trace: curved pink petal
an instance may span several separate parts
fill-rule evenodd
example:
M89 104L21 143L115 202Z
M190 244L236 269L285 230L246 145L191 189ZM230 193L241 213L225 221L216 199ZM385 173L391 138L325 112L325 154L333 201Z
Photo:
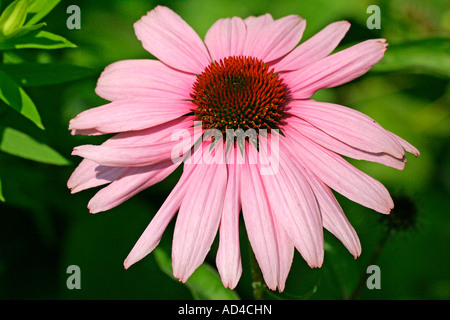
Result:
M101 97L107 100L111 101L140 98L157 98L180 99L188 99L190 91L195 80L195 76L174 70L161 62L156 60L126 60L113 63L105 68L98 80L95 92Z
M89 201L88 206L91 213L96 213L108 210L117 206L143 190L159 182L167 177L176 169L179 164L176 164L169 160L163 163L159 163L153 166L134 168L128 168L124 174L107 186L98 191L93 198Z
M303 168L302 173L307 180L313 191L317 200L320 209L323 225L326 229L338 238L356 259L361 253L361 245L356 232L348 220L343 211L329 187L324 184L324 183L308 170ZM301 167L300 163L296 163L297 167Z
M295 130L316 143L332 151L351 158L375 162L401 170L403 170L406 162L406 158L399 159L385 153L375 153L364 151L349 145L323 131L306 121L295 116L291 116L287 118L287 124L290 128L287 130Z
M360 112L340 105L329 103L319 102L312 100L301 100L299 101L292 101L289 105L288 112L298 117L307 121L319 129L325 132L331 136L355 148L373 153L387 153L399 159L404 158L404 149L397 140L392 137L390 133L378 124L375 120Z
M102 133L111 133L140 130L159 125L170 121L189 113L193 106L190 101L186 101L173 99L160 100L140 98L140 99L115 101L105 105L86 110L78 115L69 122L69 130L95 130Z
M216 259L216 264L223 283L226 288L234 289L238 282L242 273L242 267L239 240L239 217L241 208L240 191L241 178L240 167L235 161L227 165L228 171L228 177L224 201L223 210L220 223L219 236L219 244ZM232 146L229 151L234 159L236 158L236 149Z
M174 233L172 251L172 264L174 276L183 282L187 281L190 276L203 262L213 242L217 232L223 210L224 200L227 181L227 175L226 164L220 164L198 165L192 173L192 187L188 189L180 207L175 226Z
M387 45L384 39L378 39L374 40L368 40L326 57L299 70L286 73L283 78L290 88L291 99L306 99L311 97L319 89L335 87L348 82L365 74L375 64L383 58Z
M212 60L216 61L231 56L241 56L246 37L246 26L243 20L237 17L232 17L234 18L221 19L215 22L208 31L205 37L205 43L210 53Z
M340 156L322 147L306 138L294 130L284 131L290 140L289 144L295 147L291 151L301 162L305 166L310 170L321 180L330 187L351 200L381 213L388 214L394 206L393 202L387 190L380 182L376 180L352 166Z
M345 35L350 27L350 23L346 21L339 21L329 25L300 45L282 59L272 65L277 72L280 72L296 70L313 63L326 57L334 50Z
M156 8L149 12L137 22L134 25L136 34L145 49L161 61L174 68L187 72L195 74L200 74L206 66L210 64L211 60L208 52L203 42L194 30L178 15L169 8L161 6L157 6Z
M95 162L84 158L74 171L70 177L67 183L68 188L71 189L71 193L75 193L83 190L95 187L109 183L117 179L127 171L128 167L112 167L102 166Z
M178 182L156 214L138 240L127 257L124 262L124 266L127 270L132 265L145 257L158 245L167 226L177 212L186 193L187 189L191 186L192 176L191 174L194 168L194 165L184 166L184 170Z
M242 55L255 57L265 62L269 62L283 56L293 49L299 42L306 26L306 21L300 17L295 15L290 15L274 21L270 15L266 15L256 18L246 19L245 22L247 26L247 36Z
M278 174L268 175L262 175L262 178L272 210L277 220L282 226L299 252L311 267L320 267L323 261L324 251L322 222L316 198L302 171L295 167L292 160L286 154L281 144L280 149L280 166Z
M411 144L400 137L391 132L388 133L402 146L405 151L406 152L410 153L417 157L421 154L420 153L418 149Z

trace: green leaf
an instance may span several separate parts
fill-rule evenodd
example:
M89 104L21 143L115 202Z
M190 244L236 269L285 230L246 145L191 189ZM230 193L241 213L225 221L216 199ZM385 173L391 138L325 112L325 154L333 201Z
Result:
M0 30L1 34L7 36L12 33L17 29L23 26L25 22L27 14L28 8L28 0L15 0L1 13L0 20Z
M0 126L0 150L9 154L31 160L44 163L56 165L68 165L71 163L56 151L47 145L36 140L30 136L24 133L12 128Z
M4 64L2 68L9 76L22 86L40 86L49 85L68 82L85 78L96 75L98 75L98 71L90 68L84 67L63 63L40 64L36 63L21 63L19 64Z
M40 30L34 30L21 37L17 37L8 39L0 43L0 50L27 49L33 48L36 49L51 49L70 48L74 48L77 46L71 42L63 37L46 31Z
M31 99L21 87L12 79L4 72L0 68L0 99L4 101L7 105L11 107L30 120L38 126L39 128L44 129L44 127L41 121L41 118L35 105Z
M450 76L450 39L440 38L433 38L405 43L389 45L384 58L377 64L373 67L372 71L390 71L407 70L414 73L428 74L442 76Z
M216 270L204 262L191 276L185 284L195 299L200 300L238 300L239 296L233 291L224 287ZM159 267L165 273L174 279L172 272L171 260L163 249L158 248L154 250L154 254Z
M3 195L2 190L2 183L0 178L0 200L1 202L5 202L6 201Z
M25 23L25 25L32 25L36 23L46 16L60 1L61 0L35 0L30 3L30 7L29 8L28 13L34 14L30 20Z

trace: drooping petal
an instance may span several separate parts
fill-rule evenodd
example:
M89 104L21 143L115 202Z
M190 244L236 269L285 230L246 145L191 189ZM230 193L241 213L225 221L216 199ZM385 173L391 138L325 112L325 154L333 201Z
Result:
M140 130L166 123L190 112L192 106L192 102L173 99L160 100L141 98L143 99L126 100L122 100L114 102L98 107L86 110L70 121L69 126L69 130L94 130L104 133L111 133Z
M146 256L158 245L165 229L178 210L185 195L188 188L191 187L192 178L191 174L196 165L185 165L183 173L180 179L167 198L136 243L124 262L124 265L126 269Z
M291 151L301 162L321 180L330 187L351 200L381 213L388 214L394 206L393 202L386 188L378 181L357 169L335 153L324 148L291 129L291 131L284 132L290 139L289 145L294 146Z
M318 102L311 100L302 100L300 101L292 101L289 105L289 113L307 121L319 129L347 144L355 148L373 153L387 153L399 159L404 158L404 150L398 141L393 138L390 133L378 124L375 120L360 112L340 105L330 103Z
M277 72L281 72L297 70L324 58L330 54L334 50L345 35L351 25L346 21L339 21L329 25L300 45L278 62L274 63L273 66Z
M184 73L171 68L159 61L155 60L126 60L113 63L105 68L98 80L95 92L101 97L110 101L114 101L127 99L148 98L188 99L190 91L195 80L195 75Z
M245 22L247 26L247 39L243 51L243 55L255 57L264 61L267 62L277 59L283 56L293 49L299 42L306 26L306 21L300 17L295 15L290 15L274 21L270 15L265 15L257 18L246 19Z
M296 99L308 99L319 89L335 87L348 82L364 74L383 57L387 45L384 39L377 39L375 40L368 40L326 57L297 71L293 71L285 74L283 78L288 85L290 90L291 98Z
M278 274L277 283L278 291L281 292L285 290L285 284L291 268L294 256L295 248L293 243L291 239L283 228L278 220L274 217L273 221L275 234L277 239L278 259Z
M228 177L222 215L221 217L219 235L219 243L216 260L217 267L223 283L226 288L234 289L238 282L242 273L242 267L239 242L239 218L241 207L240 193L241 175L241 168L236 162L236 149L232 145L229 151L234 161L227 165L228 171Z
M74 171L70 177L67 184L69 189L71 189L71 193L75 193L86 189L95 187L109 183L115 180L125 173L128 168L126 167L112 167L102 166L95 162L84 158Z
M324 252L322 222L318 205L315 196L302 171L294 165L292 161L280 145L280 166L278 174L266 175L262 175L262 179L265 187L271 208L277 220L282 226L299 252L311 267L319 267L322 265Z
M213 242L217 232L223 210L224 200L227 181L227 173L226 166L223 162L220 164L198 165L193 172L192 187L188 189L180 207L175 226L174 233L172 251L172 263L174 276L183 282L187 281L189 277L203 262Z
M257 156L253 153L257 152L251 147L247 148L249 157L254 157L251 161L247 159L243 166L242 175L241 191L242 207L243 216L248 236L251 246L264 278L265 282L270 289L274 290L277 288L279 276L279 264L277 234L274 226L273 218L267 195L260 175L258 166L254 160Z
M295 116L289 117L286 125L290 127L288 130L296 130L306 137L320 145L332 151L348 157L354 158L354 159L370 161L379 163L401 170L405 168L406 158L399 159L385 153L374 153L365 151L351 146L317 128L308 122Z
M156 8L149 12L134 25L137 38L141 41L145 49L161 61L174 68L187 72L195 74L200 74L206 66L210 64L211 60L208 51L200 38L194 30L178 15L169 8L161 6L157 6Z
M89 201L88 206L91 213L96 213L108 210L117 206L143 190L161 181L171 174L178 166L180 164L176 164L169 160L152 166L133 168L128 168L123 175L118 178L109 185L103 188L95 194L95 196Z
M357 258L361 253L361 245L356 232L348 220L338 202L330 189L319 179L307 169L303 168L303 175L307 180L313 191L317 200L319 206L323 224L324 227L339 239L354 257ZM296 163L297 167L302 166L298 163Z
M205 37L205 43L210 53L212 60L216 61L231 56L241 56L246 37L246 26L243 20L237 17L232 17L234 18L220 19L214 23L208 31Z

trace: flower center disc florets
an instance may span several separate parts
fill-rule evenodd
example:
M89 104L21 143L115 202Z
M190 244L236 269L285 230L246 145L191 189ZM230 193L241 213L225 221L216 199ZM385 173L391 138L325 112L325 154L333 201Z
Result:
M197 77L191 96L193 103L198 107L193 110L197 121L201 121L204 129L218 129L225 133L226 129L277 129L279 121L282 117L287 94L287 88L277 74L259 59L251 57L231 56L218 62L214 61Z

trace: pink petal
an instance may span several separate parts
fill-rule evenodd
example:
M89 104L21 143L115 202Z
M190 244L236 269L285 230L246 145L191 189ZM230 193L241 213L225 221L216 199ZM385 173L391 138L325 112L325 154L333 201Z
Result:
M290 15L274 21L270 15L265 15L260 17L247 19L245 21L247 28L247 39L243 51L243 55L255 57L267 62L277 59L283 56L293 49L297 45L301 38L306 25L306 21L295 15Z
M298 117L307 121L319 129L333 137L355 148L373 153L387 153L399 159L404 158L404 150L397 140L393 139L390 133L379 125L376 121L362 113L357 111L340 105L329 103L317 102L313 100L306 100L302 101L293 101L289 104L289 108L288 112Z
M240 193L240 186L241 182L240 173L240 166L235 164L228 164L228 178L225 195L222 215L220 225L220 230L219 245L216 260L216 264L223 283L226 288L234 289L238 282L242 273L242 269L239 240L239 217L241 208ZM234 159L236 156L234 146L230 150Z
M270 289L275 290L278 284L279 274L279 256L277 239L277 235L270 206L257 165L252 163L247 159L242 171L241 195L243 216L249 240L257 261L262 272L265 282ZM255 151L252 147L246 150L249 150L249 156L255 157Z
M221 19L215 22L208 31L205 37L205 43L210 53L212 59L216 61L231 56L241 56L246 37L246 26L243 20L237 17L232 17L234 18Z
M294 256L294 246L290 238L280 223L277 219L273 219L275 233L276 235L278 251L278 263L279 267L277 283L279 293L280 292L284 291L286 281L290 271L292 264Z
M394 206L393 202L387 190L381 183L355 168L338 155L322 147L306 138L293 130L289 130L284 132L289 138L289 145L295 145L291 152L296 155L303 165L313 172L315 176L321 180L327 185L351 200L381 213L388 214Z
M152 220L138 240L127 257L124 263L125 268L127 269L132 265L147 256L159 243L163 233L169 223L172 219L179 208L188 188L191 186L192 176L191 174L194 166L185 166L184 171L178 182Z
M122 175L123 175L128 168L126 167L112 167L102 166L97 163L87 159L83 159L76 169L74 171L68 181L67 186L71 189L71 193L75 193L86 189L95 187L109 183L117 179Z
M69 126L69 130L95 130L102 133L110 133L140 130L159 125L182 116L183 115L189 113L192 107L192 103L188 101L169 99L164 100L146 99L145 98L134 100L123 100L114 102L84 111L71 120Z
M305 99L309 98L317 91L324 88L335 87L348 82L364 74L383 57L387 45L384 39L376 39L363 42L329 56L297 71L293 71L283 76L285 83L287 83L291 92L291 98L296 99Z
M319 205L323 223L323 226L340 240L354 257L357 258L361 253L361 245L356 232L348 220L332 192L326 185L307 169L303 169L303 173L315 195Z
M172 69L158 60L124 60L112 64L105 68L98 80L95 92L101 97L107 100L114 101L119 100L141 98L158 98L181 99L188 99L192 86L195 81L195 76Z
M188 117L183 117L149 128L138 131L130 131L118 133L106 141L101 145L108 146L143 146L163 142L168 142L172 141L172 136L179 131L191 133L192 129L191 129L194 123L194 116L186 116Z
M274 63L273 66L277 72L297 70L324 58L330 54L337 46L349 29L350 25L347 21L339 21L329 25L309 39L300 45L278 62Z
M138 38L142 43L145 49L161 61L174 68L187 72L195 74L200 74L206 66L210 64L211 60L207 50L201 39L191 27L178 15L169 8L161 6L158 6L134 24L135 31Z
M391 132L388 133L403 147L405 151L412 154L417 157L421 154L420 153L418 149L411 144L400 137Z
M167 162L158 164L154 166L135 168L128 168L124 175L121 176L109 185L98 191L88 204L91 213L96 213L108 210L117 206L143 190L163 180L168 176L179 166L168 160Z
M179 145L180 141L172 141L168 142L164 142L147 145L137 146L129 145L131 146L85 145L75 147L72 154L89 159L105 166L127 166L131 167L148 166L156 164L167 160L171 160L173 149ZM192 144L192 142L183 141L187 146Z
M315 195L304 176L303 172L296 167L283 150L280 150L280 168L278 174L270 175L263 175L262 177L270 204L273 212L277 220L282 226L299 252L311 267L319 267L322 265L324 252L322 223L320 214Z
M309 123L295 116L287 117L287 124L290 128L287 130L295 130L316 143L332 151L348 157L354 158L355 159L376 162L401 170L405 167L406 158L398 159L385 153L372 153L355 148L343 142L328 134Z
M193 179L190 185L195 186L188 189L184 198L181 204L174 231L172 254L173 275L184 283L189 277L203 262L213 242L217 232L222 214L227 180L226 164L221 164L199 165L192 171Z
M150 166L168 160L172 160L173 152L175 148L185 149L189 147L193 144L192 137L193 128L184 128L182 127L190 123L184 119L177 120L169 124L165 124L145 130L133 132L126 132L119 134L108 140L101 145L84 145L75 147L71 155L77 155L91 160L105 166L118 167L123 167ZM177 128L183 128L185 135L188 139L183 138L183 141L172 140L171 136Z

